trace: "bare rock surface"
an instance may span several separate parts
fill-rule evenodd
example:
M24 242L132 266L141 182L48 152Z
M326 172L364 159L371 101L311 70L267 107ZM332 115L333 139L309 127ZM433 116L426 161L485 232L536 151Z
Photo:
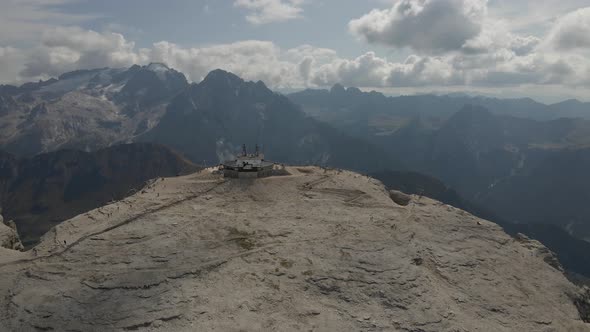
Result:
M2 215L0 215L0 247L9 249L14 250L20 250L24 249L17 231L16 226L13 221L8 221L5 225Z
M391 199L397 204L402 206L406 206L410 203L411 199L411 196L400 191L392 190L390 190L389 193Z
M125 331L130 330L163 331L545 331L590 331L589 325L581 319L580 310L586 308L582 290L570 283L559 270L546 262L547 254L537 244L511 238L495 224L477 218L463 211L427 198L414 196L406 207L395 204L380 182L351 172L310 168L288 168L292 175L253 180L225 180L207 170L183 177L159 179L133 196L78 216L53 228L34 249L24 253L0 255L0 331Z

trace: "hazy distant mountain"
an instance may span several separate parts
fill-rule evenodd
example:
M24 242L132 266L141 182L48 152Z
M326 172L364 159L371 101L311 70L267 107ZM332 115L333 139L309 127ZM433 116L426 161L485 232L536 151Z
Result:
M443 96L427 95L389 98L377 93L362 93L358 89L336 86L331 90L308 90L288 96L300 104L307 113L377 145L405 164L409 169L436 177L453 187L463 196L508 221L524 223L554 224L583 239L590 240L590 212L586 207L590 192L587 160L590 156L590 120L560 117L572 115L586 118L590 112L587 104L572 100L549 106L537 103L529 99L502 100L479 97Z
M529 98L511 99L503 99L456 94L448 95L419 95L392 97L387 97L377 92L363 92L353 87L345 88L337 84L330 90L317 90L309 89L299 92L288 94L290 99L301 105L308 114L342 128L353 129L357 126L364 128L371 134L385 134L398 129L413 118L419 116L424 120L432 121L431 125L436 126L467 104L485 107L490 111L495 114L540 120L552 120L565 117L590 119L590 103L583 103L576 100L571 100L551 105L542 104Z
M21 155L30 155L65 148L73 148L91 150L120 142L130 141L136 136L152 128L163 114L170 99L189 85L184 75L161 64L152 64L142 67L135 65L128 69L112 69L108 68L76 71L64 74L58 78L36 83L28 83L19 87L9 86L0 86L0 148Z
M255 144L261 145L268 158L281 162L290 162L336 166L360 170L373 170L385 168L400 168L399 164L378 148L306 116L299 108L285 97L271 91L261 82L246 82L233 74L219 70L211 72L202 83L189 85L182 74L161 64L151 64L147 66L134 66L128 69L109 69L81 70L65 74L56 79L35 83L28 83L20 87L0 86L0 148L19 155L30 156L38 153L65 148L72 148L90 151L120 142L147 141L167 144L174 147L194 161L214 164L237 153L243 143L253 148Z
M549 223L561 225L569 232L590 241L590 178L589 174L590 166L590 149L571 149L561 150L551 154L535 165L516 175L502 179L477 199L480 204L484 204L499 215L510 218L520 223Z
M143 187L145 181L153 178L179 175L197 170L196 166L168 148L153 144L127 144L119 145L89 153L72 150L62 150L29 158L18 158L11 154L0 152L0 205L6 220L15 220L24 245L33 243L53 226L76 215L103 205L112 200L124 197Z
M370 174L384 183L388 188L398 190L410 194L421 195L432 198L461 209L481 218L492 221L502 226L507 233L516 236L519 232L541 242L558 255L559 260L567 270L590 278L590 243L576 238L559 226L546 223L552 220L561 220L557 218L542 218L530 224L509 222L500 215L510 216L510 212L506 214L495 206L489 204L487 209L478 204L465 199L456 191L435 178L414 172L392 171L382 171ZM571 193L560 192L553 196L547 197L548 203L540 206L537 200L535 207L531 204L524 204L517 196L521 193L537 195L534 190L518 190L507 199L498 199L499 202L510 203L513 209L526 215L528 211L539 209L540 213L549 212L553 216L560 211L568 211L574 214L576 210L572 208L568 210L569 206L557 207L550 201L555 197L560 204L564 201L563 197L572 197ZM576 199L574 204L581 205L580 200L589 198L584 196ZM525 189L531 184L522 184ZM563 195L561 199L556 195ZM555 209L552 213L548 211Z
M590 149L586 149L590 135L587 122L573 119L562 119L542 122L533 120L495 115L480 107L465 107L447 120L441 128L433 130L426 129L418 122L388 136L375 137L374 141L394 156L398 157L411 169L435 176L459 191L461 195L496 214L505 220L520 223L541 223L559 225L582 239L590 239L590 211L586 207L590 192L590 177L586 171L590 165Z
M590 144L590 122L573 119L562 119L550 121L538 121L507 116L494 115L483 107L469 106L464 107L443 122L439 128L433 128L418 118L399 130L389 135L378 135L369 139L382 146L394 155L402 156L410 168L433 174L470 196L475 196L501 179L526 172L529 168L534 167L546 157L562 149L583 147Z
M575 117L584 118L588 119L590 111L590 102L581 102L574 99L570 99L556 104L549 105L549 107L554 114L564 117Z

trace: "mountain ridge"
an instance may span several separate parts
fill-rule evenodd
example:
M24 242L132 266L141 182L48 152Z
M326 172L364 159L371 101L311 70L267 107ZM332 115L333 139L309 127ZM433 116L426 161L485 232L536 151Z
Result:
M26 86L27 92L18 87L0 106L0 127L7 129L0 136L0 147L13 153L29 156L42 152L66 148L92 150L118 143L145 141L167 144L200 163L216 164L220 162L219 155L231 155L237 153L242 144L265 146L268 157L280 162L294 162L304 164L338 165L359 170L372 170L376 168L400 168L400 164L371 144L357 139L305 116L298 106L290 102L287 98L268 89L263 82L248 82L233 74L222 70L211 71L202 82L188 84L184 75L162 64L151 64L147 66L133 66L128 69L109 69L83 70L61 75L59 79ZM350 147L348 152L342 148L343 141ZM20 100L15 106L9 103ZM362 156L357 158L348 155Z

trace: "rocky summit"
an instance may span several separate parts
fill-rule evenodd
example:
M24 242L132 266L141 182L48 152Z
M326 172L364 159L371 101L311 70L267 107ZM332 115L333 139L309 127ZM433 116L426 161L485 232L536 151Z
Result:
M34 249L24 252L0 248L0 331L121 331L130 330L163 331L311 331L588 331L588 293L567 281L552 253L540 244L525 237L510 238L497 225L426 197L407 196L402 206L392 200L402 196L398 193L390 194L379 181L352 172L311 167L288 167L289 175L253 180L226 180L212 168L181 177L157 179L132 196L75 217L53 228Z

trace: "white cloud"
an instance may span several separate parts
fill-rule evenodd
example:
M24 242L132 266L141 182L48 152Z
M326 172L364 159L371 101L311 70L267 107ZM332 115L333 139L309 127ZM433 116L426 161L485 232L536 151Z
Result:
M341 83L350 86L380 87L386 85L386 79L393 65L385 59L377 57L374 52L370 52L351 60L338 58L321 66L315 71L312 82L320 86L328 86L337 83Z
M487 0L402 0L395 3L391 8L382 10L376 9L361 17L350 21L349 28L352 34L371 43L377 43L395 47L408 47L414 50L426 52L441 52L459 50L468 40L477 36L481 30L481 19L485 16Z
M21 73L22 77L35 78L45 78L49 76L56 76L64 72L73 70L103 67L124 67L147 61L144 51L135 51L134 43L126 40L123 35L116 33L100 33L90 30L86 30L76 27L58 27L43 34L41 45L32 51Z
M49 30L59 25L78 24L82 22L97 17L93 15L68 13L59 9L65 5L79 0L2 0L0 3L0 43L21 43L24 41L37 41L42 32Z
M521 35L511 32L509 26L506 22L489 18L485 18L482 22L482 28L479 34L473 38L465 42L460 51L469 54L481 53L480 54L497 52L501 50L507 50L517 55L525 55L531 53L539 44L541 40L537 37L530 35Z
M541 92L543 86L555 86L590 89L590 64L584 42L564 43L559 37L564 31L585 29L584 22L579 23L579 13L563 16L545 36L532 36L511 31L510 25L484 15L479 22L479 32L444 52L440 48L432 49L415 46L409 47L416 52L403 59L389 59L374 52L367 52L355 58L342 57L335 50L307 45L284 49L269 41L248 40L230 43L193 47L187 47L166 41L157 42L148 48L139 49L120 33L100 32L73 27L48 29L35 48L0 47L0 81L27 80L46 78L77 69L103 67L126 67L136 63L163 62L187 75L190 80L197 82L203 79L209 71L219 68L230 71L248 80L261 80L273 88L327 87L336 83L367 88L431 91L443 87L478 87L489 89L511 88L538 86ZM464 6L463 13L467 7L485 15L486 8ZM398 1L397 3L418 3L425 6L428 1ZM573 46L566 52L561 52L561 48ZM409 6L409 10L426 11Z
M556 49L563 50L590 49L590 7L586 7L572 12L560 18L550 31L549 40Z
M235 0L234 5L236 7L245 8L251 12L246 17L247 21L253 24L264 24L276 22L280 22L294 19L301 18L303 10L301 7L303 0Z
M297 72L297 63L283 59L281 50L271 42L251 40L227 44L222 44L204 47L186 48L164 41L156 43L149 52L150 61L164 62L186 74L190 80L198 82L204 78L210 70L219 68L230 71L246 79L253 80L262 80L269 85L277 87L284 87L292 85L301 85L301 79Z
M489 0L489 15L495 18L505 20L512 30L517 31L544 34L549 30L555 21L566 14L581 8L588 6L588 0L513 0Z
M23 61L25 61L22 50L12 47L0 47L0 84L5 83L13 83L18 76L23 67Z
M572 87L587 86L590 81L590 64L585 49L590 50L590 8L577 10L562 15L546 33L537 36L514 30L512 22L490 15L487 0L395 0L389 9L375 9L360 18L350 21L349 28L351 33L365 41L395 48L406 48L416 53L402 62L390 62L371 53L353 60L344 60L321 67L317 72L316 83L340 80L385 87L458 86L481 86L490 87L559 84ZM550 8L555 8L555 4L550 5L548 1L540 0L544 13L548 15ZM505 0L489 0L497 4ZM571 52L558 52L565 49ZM524 2L519 2L520 9Z

